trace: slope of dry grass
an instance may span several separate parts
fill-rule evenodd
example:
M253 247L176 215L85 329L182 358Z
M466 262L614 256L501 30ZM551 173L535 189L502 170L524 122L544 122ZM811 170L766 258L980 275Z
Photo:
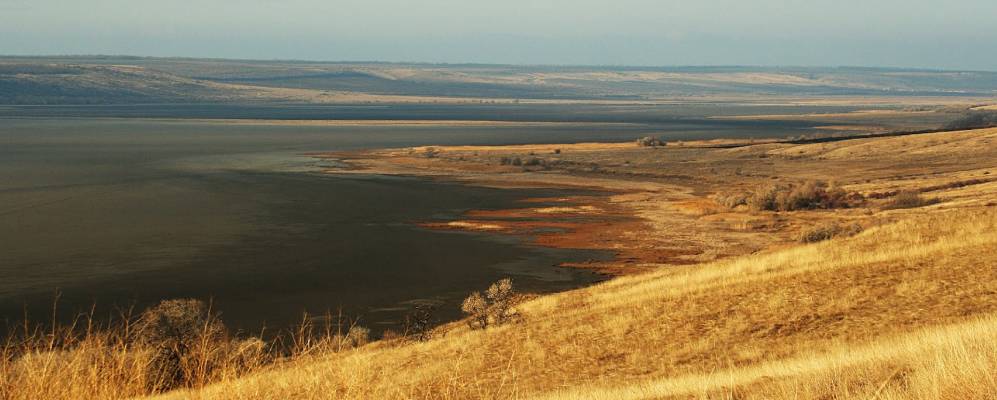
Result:
M966 210L922 216L867 231L854 237L714 263L620 278L594 287L540 298L520 305L524 321L494 329L471 331L461 325L451 325L429 342L370 347L214 385L200 391L173 394L178 398L524 398L537 396L559 398L654 398L692 395L710 397L841 397L889 393L889 398L948 397L963 393L980 398L996 389L993 370L997 346L992 340L997 308L997 277L992 250L997 248L997 211Z

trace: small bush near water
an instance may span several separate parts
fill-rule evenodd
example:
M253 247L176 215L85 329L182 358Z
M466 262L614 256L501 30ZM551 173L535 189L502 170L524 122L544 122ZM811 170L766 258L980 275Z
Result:
M411 337L419 341L425 341L430 339L436 310L436 306L430 304L416 306L414 310L405 317L404 326L404 336Z
M140 317L135 334L136 343L152 351L149 374L152 378L153 389L171 389L189 382L193 383L201 377L210 374L210 370L215 368L222 354L214 354L224 347L219 345L227 340L225 327L217 317L203 302L191 299L166 300L145 311Z
M514 316L512 309L515 294L511 279L505 278L491 285L484 293L474 292L463 301L461 309L469 318L468 322L471 327L484 329L491 325L499 325L505 323Z

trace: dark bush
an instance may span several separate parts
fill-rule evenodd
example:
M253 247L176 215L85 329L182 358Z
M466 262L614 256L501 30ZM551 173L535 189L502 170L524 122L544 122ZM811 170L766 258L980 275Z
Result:
M416 306L413 311L406 315L404 323L404 335L408 336L420 341L425 341L430 339L434 316L436 311L436 306L428 304Z
M142 313L136 327L135 338L138 343L151 349L155 353L149 366L154 390L166 390L196 383L197 377L208 376L214 362L214 351L227 347L226 338L226 330L223 324L204 302L192 299L164 300Z

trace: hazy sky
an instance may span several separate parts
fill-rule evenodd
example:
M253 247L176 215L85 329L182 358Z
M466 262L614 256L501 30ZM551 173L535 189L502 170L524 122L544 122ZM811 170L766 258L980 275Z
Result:
M543 64L656 65L835 65L886 66L997 70L997 0L688 0L684 1L622 0L420 0L0 0L0 54L115 54L274 59L351 60Z

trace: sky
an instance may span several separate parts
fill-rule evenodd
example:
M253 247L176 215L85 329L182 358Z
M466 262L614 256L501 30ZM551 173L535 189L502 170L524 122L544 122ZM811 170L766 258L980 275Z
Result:
M129 55L339 61L376 61L521 64L662 66L699 65L857 66L997 70L997 1L991 0L555 0L79 0L0 0L0 55L125 54Z

